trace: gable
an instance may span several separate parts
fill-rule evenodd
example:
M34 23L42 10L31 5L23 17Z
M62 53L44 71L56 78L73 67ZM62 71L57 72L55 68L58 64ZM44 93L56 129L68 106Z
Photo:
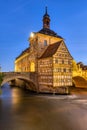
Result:
M64 42L63 40L60 45L55 54L55 57L57 54L58 57L62 57L69 58L73 59L65 43Z

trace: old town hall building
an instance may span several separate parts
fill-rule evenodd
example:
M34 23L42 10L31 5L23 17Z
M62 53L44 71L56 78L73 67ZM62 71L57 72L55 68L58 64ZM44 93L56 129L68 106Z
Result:
M50 17L48 14L47 9L47 7L44 15L43 18L43 27L40 31L31 33L30 37L29 38L29 44L30 42L29 48L28 48L21 53L15 60L15 72L28 72L37 73L38 81L38 85L39 91L44 91L42 92L49 91L47 92L56 90L57 92L58 88L63 87L71 86L72 84L72 57L64 41L64 39L52 30L50 28Z

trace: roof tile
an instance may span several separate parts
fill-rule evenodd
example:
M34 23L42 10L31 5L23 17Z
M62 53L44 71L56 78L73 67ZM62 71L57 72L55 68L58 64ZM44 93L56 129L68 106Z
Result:
M62 40L53 44L49 45L45 52L44 52L40 58L40 59L43 58L52 57L56 52L61 43Z

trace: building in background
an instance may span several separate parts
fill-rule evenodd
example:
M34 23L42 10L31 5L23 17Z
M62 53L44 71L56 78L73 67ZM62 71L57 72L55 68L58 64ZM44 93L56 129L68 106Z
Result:
M29 38L30 47L25 50L16 58L15 63L15 71L18 72L33 72L37 73L38 79L38 83L39 91L44 91L42 92L49 91L47 92L56 90L57 91L59 87L73 86L72 85L72 59L73 59L64 41L64 39L52 30L50 28L50 17L48 14L47 9L46 7L45 13L43 17L43 27L40 31L31 33L30 37Z
M74 59L72 63L73 73L73 77L78 76L80 76L84 78L85 79L87 79L87 65L85 65L81 62L76 63L76 61Z

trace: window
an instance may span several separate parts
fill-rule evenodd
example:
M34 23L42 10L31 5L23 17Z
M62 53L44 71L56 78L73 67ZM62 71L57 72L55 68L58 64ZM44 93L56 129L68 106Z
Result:
M30 72L35 72L35 64L36 63L32 62L30 64Z
M55 63L58 63L58 60L56 58Z
M68 60L68 64L71 64L71 62L72 61Z
M72 72L71 68L70 70L69 68L69 72Z
M58 68L58 72L61 72L61 68Z
M64 67L63 71L66 72L66 69Z
M47 40L44 40L44 46L47 46Z
M62 60L62 64L64 64L64 60Z
M47 21L46 24L49 25L49 21Z

